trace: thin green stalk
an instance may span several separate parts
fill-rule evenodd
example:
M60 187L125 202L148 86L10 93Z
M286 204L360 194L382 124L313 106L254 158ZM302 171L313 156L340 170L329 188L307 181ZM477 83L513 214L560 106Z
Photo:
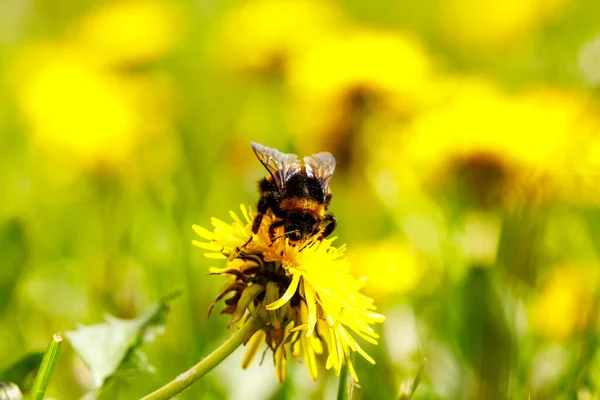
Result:
M338 390L337 395L337 400L347 400L348 398L348 368L347 364L344 364L340 373L339 380Z
M239 330L224 343L212 353L188 370L178 376L173 380L145 397L141 400L163 400L171 398L183 391L201 378L222 362L226 358L241 345L249 334L257 330L261 325L261 321L251 317Z
M427 358L425 358L422 363L420 368L415 378L411 387L410 392L408 396L408 400L412 399L421 381L425 368L427 364Z
M35 400L40 400L44 398L45 393L50 381L59 356L62 342L62 333L55 333L53 336L44 355L37 375L36 376L31 392L30 399Z

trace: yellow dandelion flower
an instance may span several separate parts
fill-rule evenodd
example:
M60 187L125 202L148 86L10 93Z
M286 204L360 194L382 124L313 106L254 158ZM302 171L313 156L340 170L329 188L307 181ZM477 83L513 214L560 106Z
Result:
M158 73L148 74L124 75L104 69L77 46L67 42L54 42L33 45L25 50L15 62L12 81L24 123L33 140L35 146L43 156L56 160L70 162L84 170L123 174L136 178L146 176L148 170L159 172L169 170L173 157L171 144L167 136L170 131L172 115L172 86L169 78ZM131 161L143 150L147 150L140 158L152 162ZM138 164L148 169L144 171L137 170ZM160 157L156 156L158 150Z
M515 42L518 38L542 25L545 21L554 17L565 8L565 6L573 0L532 0L528 1L510 0L493 0L482 2L475 0L448 0L441 2L437 12L437 16L441 30L445 39L462 49L482 51L493 51Z
M170 77L159 69L137 69L133 67L156 61L173 49L178 37L179 18L176 6L159 0L130 0L123 2L116 2L93 8L65 30L68 34L55 40L28 45L15 59L10 77L24 124L43 160L67 164L67 169L74 171L88 171L118 175L134 183L162 177L170 172L175 161L174 146L171 136L174 103L173 87Z
M384 298L389 295L410 293L421 281L427 273L427 267L423 260L405 240L394 238L390 238L374 243L366 243L358 246L349 251L348 258L352 266L352 271L358 276L365 276L366 281L365 292L376 298Z
M90 55L95 57L98 62L109 64L115 64L128 66L155 61L169 53L177 43L181 34L182 18L181 13L174 2L155 0L128 0L120 2L115 2L95 8L78 22L72 32L72 36L80 43L81 47L93 50Z
M346 139L364 110L387 112L393 111L397 114L412 114L426 96L426 87L430 76L431 64L423 47L416 38L396 32L371 29L356 29L345 34L314 43L310 51L291 65L288 81L293 104L291 117L298 136L298 145L300 149L308 143L322 143L326 141L328 146L338 146Z
M577 332L585 331L589 326L594 310L594 304L600 276L599 277L597 265L590 268L576 265L562 265L552 270L549 274L538 295L529 307L528 312L532 330L540 335L559 340L564 339Z
M281 382L285 377L285 366L288 354L304 360L311 378L318 379L317 356L323 353L327 355L325 367L339 374L343 365L347 364L355 379L358 380L350 359L351 352L357 352L370 362L375 362L361 347L354 337L355 334L368 342L376 344L378 337L371 324L383 322L385 317L377 312L372 300L359 292L365 284L350 274L344 246L337 248L331 245L334 239L291 245L288 239L280 238L271 243L267 228L272 222L272 215L266 214L258 234L252 234L251 229L255 213L241 205L242 218L231 211L233 223L228 224L216 218L212 219L213 231L194 225L195 232L209 242L193 241L195 245L206 250L205 257L227 259L227 266L222 269L211 269L211 273L231 275L231 279L217 297L215 303L233 292L233 296L225 300L226 307L222 312L232 314L230 325L242 319L246 312L264 321L265 327L250 338L248 351L243 361L243 366L248 366L260 348L259 343L265 341L274 354L277 377Z
M524 199L544 199L556 192L552 166L559 162L564 151L565 141L568 137L558 115L518 96L507 94L491 82L478 79L460 79L450 85L455 85L441 103L416 117L412 122L399 128L391 126L372 149L379 152L374 159L381 169L392 172L399 180L415 178L409 184L428 189L439 195L457 193L472 205L485 207L510 205Z
M345 23L340 13L329 3L316 0L259 0L244 3L241 7L233 9L225 18L215 44L219 51L225 51L217 55L226 65L235 70L265 71L266 72L284 70L291 61L324 38L340 29Z
M89 66L86 59L79 56L76 47L59 44L51 44L32 48L25 52L21 61L27 72L28 79L22 79L16 88L24 116L29 124L34 138L40 147L57 148L65 152L71 152L86 165L98 161L111 165L123 162L134 146L133 137L129 133L135 131L140 119L129 101L127 83Z
M524 122L530 125L523 128L537 131L558 138L560 142L561 151L555 153L552 162L544 167L550 171L557 194L561 199L574 203L597 203L600 195L598 188L600 188L600 106L596 100L580 92L548 87L536 87L529 90L520 96L520 100L535 116Z

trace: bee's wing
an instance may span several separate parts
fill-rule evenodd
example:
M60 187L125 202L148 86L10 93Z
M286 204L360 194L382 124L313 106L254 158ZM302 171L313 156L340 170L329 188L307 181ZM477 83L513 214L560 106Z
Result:
M334 156L328 152L321 152L304 158L304 162L310 168L307 168L307 172L317 179L320 183L324 194L327 194L330 181L332 177L336 166L336 162Z
M258 159L262 163L272 176L280 191L282 191L288 178L300 170L300 162L295 154L284 154L275 149L264 146L255 142L251 142L252 147Z

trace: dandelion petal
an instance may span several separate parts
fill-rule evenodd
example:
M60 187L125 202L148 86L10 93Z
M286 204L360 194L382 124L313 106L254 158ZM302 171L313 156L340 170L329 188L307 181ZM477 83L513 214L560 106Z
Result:
M317 320L316 297L313 287L305 282L304 287L305 296L307 304L308 310L308 321L307 323L308 327L306 335L308 337L313 333Z
M192 227L196 234L207 240L212 240L214 237L214 233L198 225L193 225Z
M283 296L278 300L266 306L266 310L274 310L279 308L288 302L292 298L296 291L298 287L300 280L300 275L294 275L292 281Z

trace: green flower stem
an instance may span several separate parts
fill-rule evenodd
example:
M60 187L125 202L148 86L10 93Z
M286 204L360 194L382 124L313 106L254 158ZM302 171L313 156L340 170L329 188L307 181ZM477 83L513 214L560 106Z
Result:
M29 399L36 400L43 399L47 388L51 378L60 353L61 344L62 344L62 333L55 333L53 336L44 355L34 382Z
M261 327L262 323L260 320L251 317L248 321L224 343L209 355L191 368L177 377L173 380L145 397L141 400L160 400L169 399L180 393L193 384L218 365L238 348L244 341L248 335Z
M348 367L345 363L342 367L339 378L339 382L337 396L337 400L347 400L348 398Z

